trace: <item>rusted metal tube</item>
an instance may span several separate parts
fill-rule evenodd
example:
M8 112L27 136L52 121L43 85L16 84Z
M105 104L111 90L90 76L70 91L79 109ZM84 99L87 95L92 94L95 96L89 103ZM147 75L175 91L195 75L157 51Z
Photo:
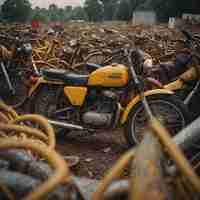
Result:
M156 138L150 133L149 134L145 134L145 137L143 141L138 147L135 154L135 158L133 162L132 171L131 186L130 190L131 194L131 200L147 200L145 199L152 200L165 200L169 199L169 195L166 189L167 188L164 180L163 171L161 164L161 161L163 157L161 146Z
M49 147L53 149L55 148L56 142L54 131L51 125L47 122L46 118L42 117L43 116L33 115L22 115L24 116L19 116L14 120L10 123L16 124L17 123L28 121L35 122L36 124L38 123L44 131L45 133L48 137L48 139Z
M4 124L0 123L0 130L3 131L8 132L12 132L14 131L16 135L18 135L22 133L23 133L36 138L37 139L42 140L44 142L48 142L48 138L44 133L39 130L32 128L26 127L28 126L23 126L8 124Z
M48 161L55 170L55 173L44 183L38 187L30 194L26 197L22 199L25 200L37 200L46 195L50 192L65 179L65 180L69 181L71 180L68 167L64 160L54 151L48 148L45 148L45 146L32 142L28 140L21 141L12 139L13 140L7 139L1 139L0 144L0 149L19 148L27 148L36 152L48 160Z
M179 169L182 173L188 180L190 183L199 194L200 192L200 181L199 177L198 177L190 164L182 152L178 147L173 141L170 136L168 132L160 123L157 119L153 118L152 118L150 122L150 127L152 128L153 132L159 139L164 148L166 148L166 150L170 156L174 161Z
M0 110L5 112L6 113L10 114L8 115L9 117L9 119L14 119L18 117L18 114L14 111L16 110L14 110L10 107L5 104L0 100Z
M104 199L104 194L107 189L112 182L121 176L122 172L123 172L125 167L127 167L127 166L133 158L134 158L135 154L134 150L130 150L118 161L117 162L114 166L114 167L110 169L102 180L102 182L101 180L97 189L94 193L92 197L93 200L100 200Z

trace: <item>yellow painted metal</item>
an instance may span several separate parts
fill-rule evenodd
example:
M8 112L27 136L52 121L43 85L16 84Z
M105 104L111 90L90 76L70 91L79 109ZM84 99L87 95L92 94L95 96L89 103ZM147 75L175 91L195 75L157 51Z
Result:
M123 124L127 121L128 117L129 114L135 105L140 101L141 101L141 99L139 95L138 95L132 99L125 109L121 118L121 124ZM163 89L157 89L155 90L150 90L145 92L144 94L146 97L154 95L162 94L171 95L175 93L169 90Z
M85 100L85 98L87 94L87 88L85 87L66 87L65 86L64 91L65 96L67 96L71 104L75 106L82 106Z
M179 79L175 81L168 84L163 87L166 89L172 91L178 90L183 88L184 86L184 81L183 81Z
M114 65L106 66L95 71L90 75L88 83L89 86L94 86L111 87L122 87L128 84L128 70L126 66L118 64L112 64Z
M64 82L60 81L47 81L42 77L40 77L37 82L33 85L29 91L28 96L29 97L31 97L34 92L38 89L41 84L54 85L64 85Z
M184 86L184 82L190 81L194 80L198 78L197 76L197 72L195 68L193 67L191 68L184 73L175 81L168 84L164 86L165 89L173 91L180 89L182 89Z

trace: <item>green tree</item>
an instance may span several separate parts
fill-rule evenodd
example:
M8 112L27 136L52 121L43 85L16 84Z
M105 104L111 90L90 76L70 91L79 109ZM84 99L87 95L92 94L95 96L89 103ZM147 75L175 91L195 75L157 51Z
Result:
M71 19L73 8L72 6L66 6L64 9L64 20L67 21Z
M104 20L112 20L114 17L115 12L118 6L119 0L100 0L101 4L102 2L103 8L103 16Z
M118 20L127 21L129 20L129 12L128 14L129 10L129 6L128 1L125 0L121 0L118 7L116 14L116 17Z
M185 0L147 0L149 1L149 5L156 11L158 18L161 21L168 21L169 17L179 17L184 13L189 13L200 14L200 10L199 9L200 5L200 1L198 0L189 0L191 1Z
M161 21L168 21L169 17L179 17L185 12L191 12L191 10L190 9L194 2L194 0L190 1L184 0L166 0L168 1L162 0L151 0L151 2L150 2L155 11L156 11L158 19Z
M71 17L70 18L74 20L86 20L87 18L87 14L85 12L84 8L80 6L78 6L74 8L71 12Z
M57 5L56 4L53 4L49 5L48 11L49 15L50 22L51 21L58 21L59 19L59 9Z
M26 21L30 18L32 9L31 10L31 5L29 1L30 0L6 0L2 6L2 15L5 20L12 22L16 21L20 22L24 22Z
M37 7L33 10L32 19L33 20L35 20L40 21L46 23L49 21L48 14L48 10L44 8L40 9L42 8Z
M103 5L99 2L101 1L95 0L85 0L84 7L86 13L89 21L100 21L102 20L103 12Z
M68 13L72 12L73 8L73 7L68 5L68 6L65 7L65 12L70 12Z
M59 8L57 11L57 17L59 21L65 21L65 10L63 8Z
M116 15L117 19L121 20L125 20L128 21L132 19L133 13L134 11L146 2L146 0L120 0L120 1L117 11Z

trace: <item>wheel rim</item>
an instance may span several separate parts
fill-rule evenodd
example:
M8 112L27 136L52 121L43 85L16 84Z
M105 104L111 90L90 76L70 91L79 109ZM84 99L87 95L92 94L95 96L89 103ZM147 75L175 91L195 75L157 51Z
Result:
M171 134L173 136L186 126L186 122L184 116L182 112L177 106L172 103L168 101L160 100L150 100L149 103L151 109L154 115L167 129ZM137 144L141 142L144 136L145 130L146 128L147 130L147 124L148 118L145 113L144 107L142 106L141 105L135 113L132 119L132 136L134 140Z

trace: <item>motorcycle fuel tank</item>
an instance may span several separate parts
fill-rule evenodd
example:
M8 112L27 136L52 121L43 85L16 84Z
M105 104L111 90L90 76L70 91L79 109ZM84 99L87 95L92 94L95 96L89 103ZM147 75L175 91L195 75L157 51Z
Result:
M89 78L88 85L91 86L111 87L122 87L127 85L128 81L128 70L126 66L118 64L114 64L112 65L103 67L99 69L98 69L92 73L91 74Z

